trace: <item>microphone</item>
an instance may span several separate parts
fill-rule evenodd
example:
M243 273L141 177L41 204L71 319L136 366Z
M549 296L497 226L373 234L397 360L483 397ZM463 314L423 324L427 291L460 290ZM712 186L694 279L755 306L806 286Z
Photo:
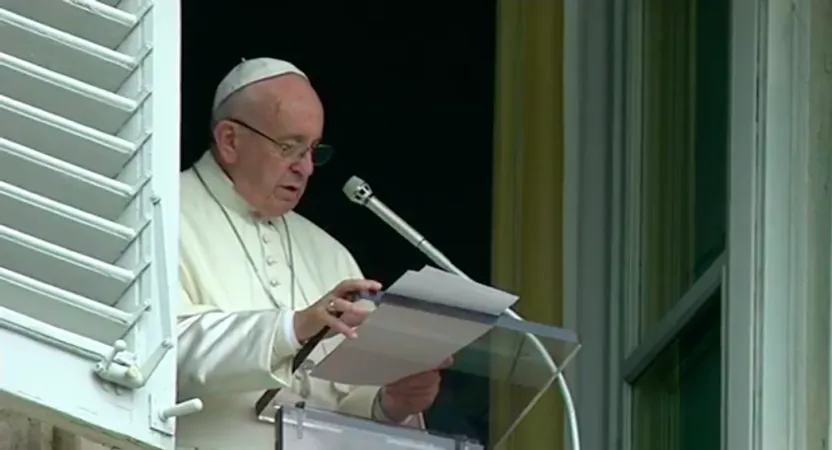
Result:
M460 269L453 264L450 260L404 220L378 199L374 194L368 183L356 176L352 176L343 186L343 192L351 201L367 208L401 235L441 268L468 280L473 280ZM514 319L523 320L520 316L510 309L505 312ZM551 361L548 354L541 345L539 349L544 353L545 357ZM556 371L556 367L552 362L551 367Z
M343 191L349 200L357 204L364 206L386 223L431 260L445 270L465 278L470 279L443 254L411 226L376 197L368 183L356 176L352 176L343 186Z
M342 190L349 200L367 208L401 235L442 269L468 280L473 281L470 277L457 267L440 251L405 221L378 199L374 194L368 183L356 176L352 176L344 185ZM576 450L580 450L580 442L576 411L570 390L562 373L560 373L550 354L536 336L527 333L526 336L542 357L553 374L557 374L557 381L563 397L570 426L573 448ZM524 320L510 308L505 311L509 317L519 320Z

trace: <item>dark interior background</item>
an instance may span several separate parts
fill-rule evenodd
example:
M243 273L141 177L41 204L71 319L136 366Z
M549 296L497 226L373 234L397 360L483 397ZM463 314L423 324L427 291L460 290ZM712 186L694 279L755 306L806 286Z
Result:
M407 269L420 269L427 261L423 256L367 210L347 201L340 188L352 174L367 180L378 197L421 232L473 278L485 282L489 281L490 265L495 18L495 1L428 3L387 2L258 1L240 2L229 7L207 7L205 2L187 0L183 2L182 169L188 168L208 148L210 106L216 84L240 59L267 56L290 60L307 73L327 108L324 141L336 147L336 156L325 166L318 169L298 210L349 247L367 276L389 284ZM448 373L444 378L442 394L427 416L430 426L449 432L482 436L482 409L466 407L464 397L487 402L487 384L472 390L474 380Z

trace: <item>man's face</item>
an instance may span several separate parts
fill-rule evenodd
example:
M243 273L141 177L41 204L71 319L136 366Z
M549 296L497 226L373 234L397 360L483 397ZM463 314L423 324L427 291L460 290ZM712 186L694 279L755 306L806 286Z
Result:
M279 216L293 209L303 195L309 178L314 173L311 148L319 142L323 128L323 111L320 101L309 83L301 77L289 75L263 81L250 87L255 101L253 107L241 108L235 116L216 125L215 137L222 162L237 191L262 218L270 218Z

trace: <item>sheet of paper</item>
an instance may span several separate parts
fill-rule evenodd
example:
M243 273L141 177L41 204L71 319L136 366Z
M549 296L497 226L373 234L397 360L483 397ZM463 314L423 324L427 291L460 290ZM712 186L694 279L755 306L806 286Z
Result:
M470 281L451 273L429 266L425 266L418 272L409 271L395 282L386 290L390 293L427 301L495 315L499 315L516 302L518 297L495 288Z
M311 375L318 378L351 385L385 385L414 374L436 368L446 359L472 343L490 330L492 326L391 304L382 303L360 326L357 339L343 341L314 368ZM409 271L391 286L388 292L430 302L448 305L491 314L499 314L515 302L517 297L487 286L480 285L437 269L427 267L418 272Z

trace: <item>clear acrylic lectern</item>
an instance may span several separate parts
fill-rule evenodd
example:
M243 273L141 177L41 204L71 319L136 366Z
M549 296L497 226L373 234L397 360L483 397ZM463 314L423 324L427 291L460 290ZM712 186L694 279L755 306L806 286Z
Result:
M421 450L482 450L483 446L464 436L453 437L418 429L387 424L326 411L317 410L299 405L297 406L277 406L275 416L275 450L394 450L398 449Z
M362 296L386 307L401 308L411 319L418 315L419 323L428 324L441 321L445 324L457 322L460 327L480 327L483 332L480 337L470 342L459 342L461 349L453 355L453 365L444 371L443 377L466 380L453 388L454 402L463 405L458 412L474 420L477 424L460 435L436 431L440 426L429 423L426 430L391 425L298 405L286 405L269 408L260 415L260 420L274 424L276 450L368 450L409 449L414 450L497 449L555 381L557 375L578 351L579 346L576 334L567 330L512 318L505 314L497 316L386 293ZM418 345L441 345L422 334ZM413 342L413 336L402 336L403 341ZM405 357L409 352L403 352L396 357Z

